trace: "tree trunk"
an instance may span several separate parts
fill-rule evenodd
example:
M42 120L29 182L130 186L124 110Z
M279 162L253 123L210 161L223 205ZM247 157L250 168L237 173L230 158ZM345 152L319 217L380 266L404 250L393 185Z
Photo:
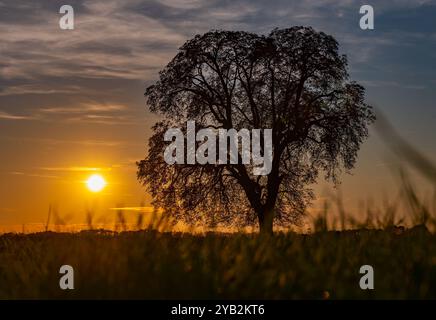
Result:
M260 234L263 235L272 235L273 233L273 224L274 212L274 208L270 209L269 207L268 209L264 209L260 212L258 213L259 221Z

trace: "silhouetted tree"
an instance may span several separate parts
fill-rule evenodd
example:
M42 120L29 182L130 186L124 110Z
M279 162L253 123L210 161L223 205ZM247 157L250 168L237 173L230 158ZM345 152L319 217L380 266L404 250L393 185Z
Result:
M152 195L155 205L163 207L175 217L192 223L206 218L210 222L242 223L258 221L261 233L272 233L274 220L283 224L295 222L304 212L313 195L309 185L315 182L320 172L335 184L342 167L347 171L354 166L360 145L368 133L367 127L375 118L371 107L364 102L364 88L358 84L349 80L346 57L338 54L338 43L333 37L306 27L294 27L287 29L275 29L267 36L245 32L213 31L197 36L186 42L168 65L160 72L158 81L146 89L145 95L151 111L164 117L153 126L154 133L149 142L149 150L146 159L138 162L138 178ZM163 135L166 130L173 127L184 128L188 120L196 120L196 131L203 128L272 129L273 159L271 172L264 176L254 176L249 165L238 164L214 165L168 165L163 158L165 148L169 143L164 141Z

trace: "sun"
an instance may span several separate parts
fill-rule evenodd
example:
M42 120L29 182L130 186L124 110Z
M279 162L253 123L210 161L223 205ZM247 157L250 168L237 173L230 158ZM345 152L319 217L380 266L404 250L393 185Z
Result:
M90 191L95 192L99 192L106 186L106 182L104 178L100 175L98 174L94 174L90 176L86 182L87 187Z

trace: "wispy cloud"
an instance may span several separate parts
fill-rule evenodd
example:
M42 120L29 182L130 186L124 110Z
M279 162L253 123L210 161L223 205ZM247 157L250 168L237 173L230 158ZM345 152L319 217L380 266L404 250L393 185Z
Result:
M20 115L11 114L6 112L0 111L0 119L9 120L31 120L36 118L30 116Z
M57 88L43 83L39 83L37 84L26 84L14 85L8 86L1 90L0 91L0 96L21 95L29 94L36 95L42 95L63 94L72 94L76 93L83 92L82 88L79 86L66 85L61 88Z
M0 111L0 120L38 120L48 122L54 121L59 122L71 122L90 123L106 125L133 125L141 123L138 119L130 115L126 106L117 104L81 104L77 106L65 107L44 107L34 110L28 110L33 114L14 114L4 111Z
M61 30L58 25L59 18L58 7L48 0L18 4L12 0L5 0L1 4L9 9L0 16L0 27L2 31L2 78L10 79L34 80L43 77L61 78L116 79L130 79L144 81L154 79L158 72L168 61L183 42L194 35L214 28L239 29L257 32L268 32L274 27L287 27L297 24L308 24L334 34L340 41L360 49L361 54L354 54L355 59L366 59L387 40L383 35L385 31L380 29L375 36L368 37L357 27L359 4L348 0L329 2L310 0L299 1L277 0L273 1L247 0L226 1L222 0L207 1L197 0L150 0L146 1L134 0L80 1L72 6L77 8L75 30ZM77 92L78 87L70 84L42 89L33 83L20 86L13 86L2 91L0 95L23 94L45 94L57 92ZM379 1L375 6L377 15L384 14L393 8L397 10L407 10L435 4L434 0L409 1L398 0L396 1ZM360 46L356 45L355 41L360 41Z
M0 120L2 116L6 119L37 119L43 121L70 122L91 123L107 125L124 125L139 124L138 119L131 116L129 112L129 108L123 104L109 103L84 102L65 106L65 105L45 107L30 110L33 115L24 115L16 116L8 113L0 114Z
M49 171L69 172L98 172L111 171L113 167L77 167L74 166L70 167L43 167L39 168L40 170Z
M9 174L17 176L33 177L40 178L54 179L58 179L59 178L58 176L50 175L39 174L33 173L29 173L18 171L11 171L13 172L9 172Z
M96 118L101 117L110 117L107 115L100 115L103 113L115 113L127 110L127 106L120 104L98 103L82 103L75 106L70 106L66 107L62 106L52 107L47 107L37 110L42 113L49 114L83 114L96 113L100 113L100 114L95 116ZM89 115L92 116L92 114Z
M154 207L150 206L143 206L141 207L118 207L110 208L110 210L123 211L130 211L146 213L150 213L154 212Z
M361 82L364 86L373 87L395 87L404 89L419 90L423 90L427 88L427 86L426 85L402 83L398 81L392 81L372 80L362 80Z
M3 65L2 76L7 79L19 78L26 79L35 79L42 76L62 77L142 79L168 60L169 47L174 48L181 44L184 38L180 33L167 27L159 21L127 9L126 7L138 1L92 1L85 2L80 6L83 10L77 10L75 30L69 31L61 30L58 25L60 15L56 6L49 5L43 0L43 4L29 3L28 10L38 16L38 20L23 19L23 9L18 7L11 1L7 1L6 5L10 7L10 15L15 16L15 20L1 20L0 27L3 31L2 44L2 61Z
M127 141L99 140L91 140L87 139L73 140L60 139L48 138L39 138L19 137L1 136L0 140L12 141L29 142L34 144L35 143L46 145L75 145L95 147L104 147L135 146L142 146L144 145L138 142Z
M74 123L81 124L89 124L110 125L122 126L131 125L140 125L142 122L128 115L112 115L90 114L80 114L76 116L66 117L62 117L61 121Z

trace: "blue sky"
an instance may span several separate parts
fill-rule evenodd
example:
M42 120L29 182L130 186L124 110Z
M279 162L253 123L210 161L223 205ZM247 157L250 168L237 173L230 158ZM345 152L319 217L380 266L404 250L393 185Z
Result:
M0 224L17 224L44 221L48 203L57 202L64 211L84 211L70 196L80 188L67 189L82 181L75 168L99 167L106 170L114 183L107 196L107 207L119 204L133 206L149 200L136 181L134 162L144 157L150 126L156 118L148 113L143 96L144 88L158 78L157 74L174 55L184 42L195 35L213 29L243 30L266 34L276 27L282 28L297 25L311 26L334 36L339 42L341 52L348 56L351 78L364 85L367 90L367 101L384 112L402 135L432 159L436 160L436 153L434 124L436 115L436 1L316 1L182 0L141 1L137 0L69 1L75 10L75 30L61 30L58 25L62 1L9 1L0 1L0 164ZM360 200L378 196L385 191L389 194L396 186L388 168L395 166L395 159L390 158L380 138L372 131L371 136L364 144L353 176L344 176L342 187L349 207L354 208ZM375 12L375 30L359 29L359 9L362 4L371 4ZM319 195L323 194L322 187L318 186Z

